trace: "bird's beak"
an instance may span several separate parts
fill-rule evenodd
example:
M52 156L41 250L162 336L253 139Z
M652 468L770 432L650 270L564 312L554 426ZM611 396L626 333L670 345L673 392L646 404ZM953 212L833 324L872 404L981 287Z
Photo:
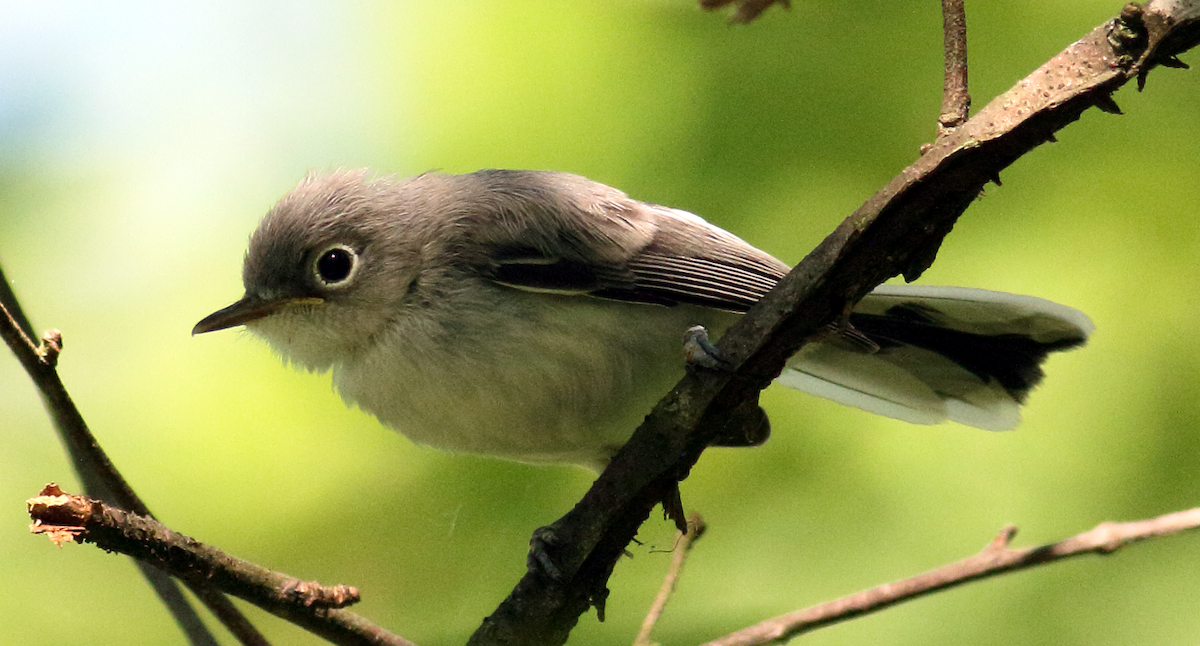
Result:
M193 335L225 329L257 320L273 314L286 307L298 305L315 305L324 302L322 298L312 297L287 297L272 299L263 299L248 294L236 302L205 317L195 325L192 331Z

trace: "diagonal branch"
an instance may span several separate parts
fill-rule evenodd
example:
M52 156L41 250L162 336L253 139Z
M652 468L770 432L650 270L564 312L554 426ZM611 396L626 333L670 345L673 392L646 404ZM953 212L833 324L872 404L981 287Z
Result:
M799 635L836 623L882 610L897 604L975 581L1080 556L1109 554L1129 544L1200 527L1200 507L1148 519L1122 523L1103 523L1088 531L1051 544L1021 549L1010 548L1009 544L1016 534L1016 527L1005 527L986 548L975 555L905 580L886 584L839 599L789 613L730 634L708 643L703 646L758 646L786 641Z
M33 328L22 309L17 298L4 274L3 269L0 267L0 307L4 308L12 319L15 327L24 334L27 338L35 335Z
M634 646L652 646L650 637L655 626L662 615L667 603L674 592L683 567L695 543L705 534L707 527L701 515L693 513L686 520L687 533L679 532L673 550L672 560L663 582L634 641Z
M608 579L619 556L656 503L667 498L732 413L755 399L806 339L883 281L899 273L914 281L932 262L943 239L988 181L998 180L999 172L1076 119L1089 107L1112 107L1111 92L1200 39L1200 1L1154 0L1099 26L980 111L961 127L930 145L927 152L851 215L721 339L718 350L738 368L732 373L705 371L688 375L664 398L572 511L535 535L536 563L551 559L562 576L552 577L533 567L472 637L470 644L562 644L580 615L593 605L602 609Z
M755 20L768 8L774 4L779 4L786 9L790 9L790 0L699 0L700 7L706 10L716 10L732 4L737 6L728 22L735 24L746 24Z
M123 553L161 569L186 582L199 581L250 602L272 613L342 646L415 646L410 642L392 634L341 608L359 601L358 590L345 585L327 586L300 580L227 555L212 547L171 530L151 518L131 513L94 499L65 494L52 484L27 502L34 532L46 534L58 544L68 541L90 542L107 551Z
M29 339L32 328L11 288L0 271L0 334L41 393L59 436L86 491L94 497L106 500L145 516L152 515L109 459L91 432L61 381L56 370L57 357L63 347L61 333L53 329L44 335L40 347ZM194 646L216 646L217 642L175 582L162 572L139 561L134 562ZM202 581L196 581L188 586L235 637L245 646L268 646L266 639L229 600Z

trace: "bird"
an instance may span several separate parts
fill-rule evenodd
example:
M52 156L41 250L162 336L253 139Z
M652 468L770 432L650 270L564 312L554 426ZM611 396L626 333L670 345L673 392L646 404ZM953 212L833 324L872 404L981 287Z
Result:
M530 463L568 463L601 470L656 402L685 372L681 339L695 325L719 335L788 273L789 265L690 212L632 199L618 189L566 172L487 169L460 175L429 172L408 178L374 175L366 168L309 173L271 208L250 238L242 269L244 296L196 323L193 335L242 326L265 341L287 364L313 372L329 372L339 396L421 445ZM973 288L883 284L857 303L843 323L812 339L790 359L776 382L869 412L921 425L951 421L986 430L1010 430L1020 422L1020 407L1043 376L1041 365L1049 354L1083 345L1094 328L1087 314L1041 298Z

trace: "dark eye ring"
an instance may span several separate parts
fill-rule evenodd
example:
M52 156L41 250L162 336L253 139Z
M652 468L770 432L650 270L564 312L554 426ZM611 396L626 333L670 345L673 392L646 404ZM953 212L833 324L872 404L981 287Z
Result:
M318 283L326 287L334 287L346 284L353 278L358 268L358 254L351 248L345 245L338 244L329 247L316 256L313 267L314 274Z

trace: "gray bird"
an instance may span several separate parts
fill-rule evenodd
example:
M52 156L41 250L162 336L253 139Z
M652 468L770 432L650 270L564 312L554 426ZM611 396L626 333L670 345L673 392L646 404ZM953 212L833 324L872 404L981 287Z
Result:
M193 335L241 325L265 339L285 361L312 371L330 371L340 396L420 444L535 463L564 462L601 469L657 401L683 374L682 337L695 324L719 334L786 274L789 266L691 213L631 199L618 190L569 173L489 170L462 175L427 173L408 179L372 178L366 169L309 175L271 209L252 236L243 267L244 298L198 322ZM877 414L924 425L950 420L991 431L1015 428L1025 396L1042 379L1041 363L1049 353L1082 345L1094 327L1083 312L1034 297L956 287L882 286L856 304L846 326L806 345L789 363L778 382Z

